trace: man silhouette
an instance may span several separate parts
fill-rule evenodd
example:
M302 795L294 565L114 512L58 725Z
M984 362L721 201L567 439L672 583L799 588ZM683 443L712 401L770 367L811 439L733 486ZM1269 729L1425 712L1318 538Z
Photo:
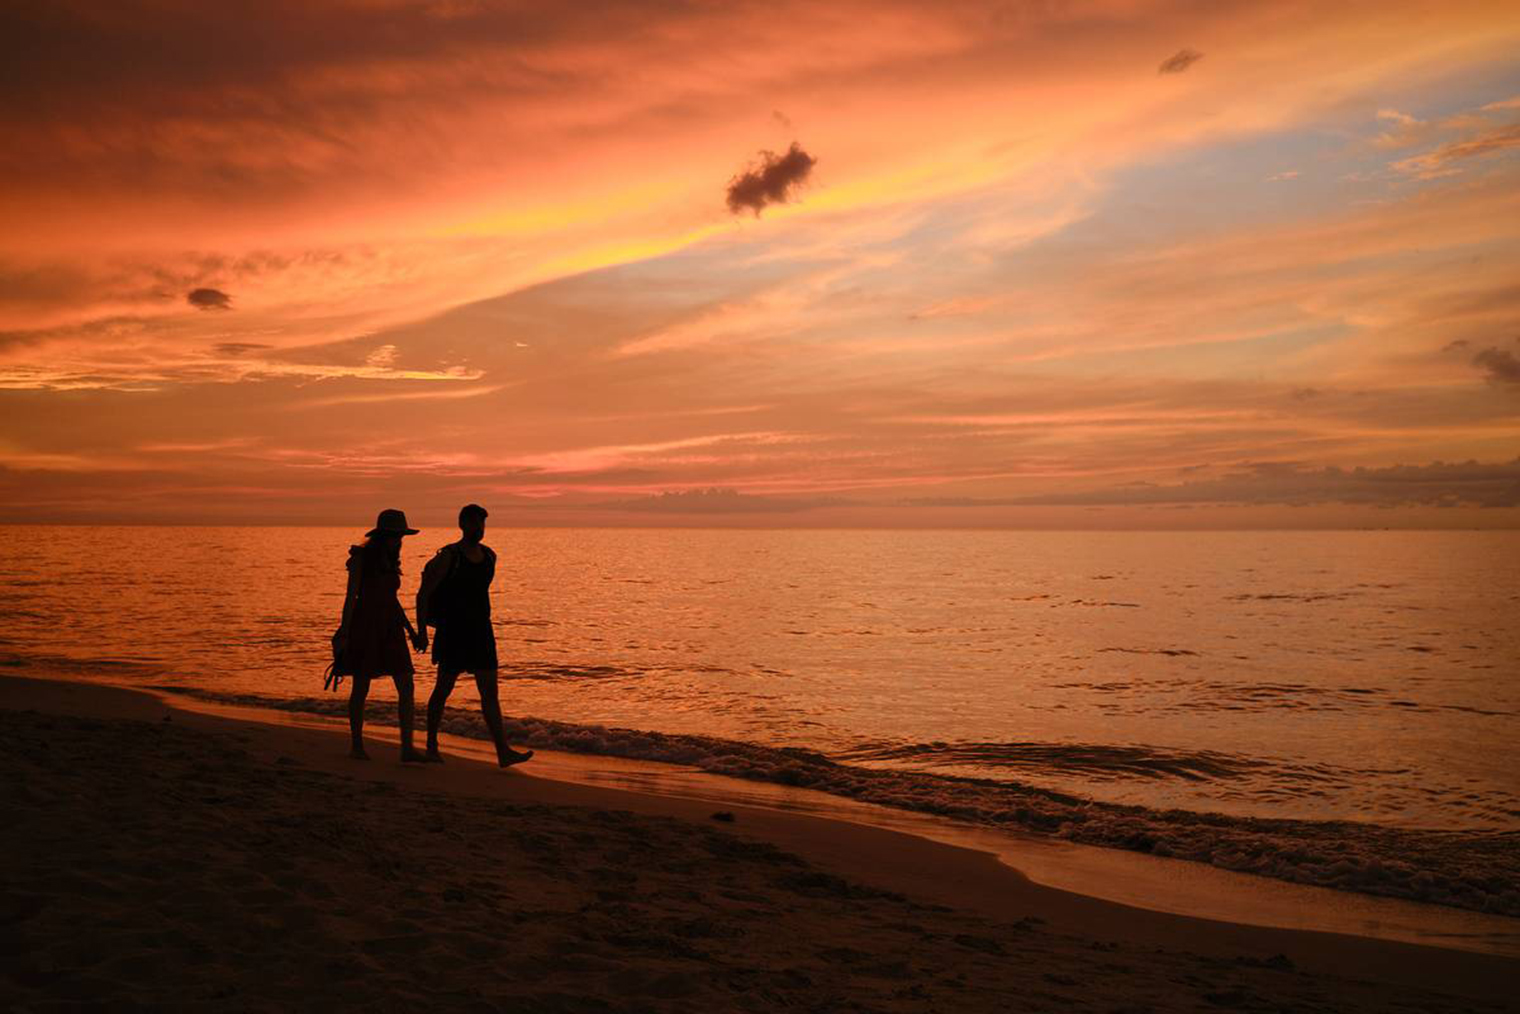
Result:
M441 763L437 738L443 712L460 673L469 672L475 676L483 716L496 748L499 764L504 767L530 759L532 751L519 752L510 748L505 741L498 696L498 662L490 612L489 589L494 576L496 556L483 542L487 510L470 503L459 511L458 524L463 536L456 542L442 547L424 569L416 600L417 630L421 632L419 648L427 648L427 626L436 628L431 657L438 667L436 684L428 703L426 759Z

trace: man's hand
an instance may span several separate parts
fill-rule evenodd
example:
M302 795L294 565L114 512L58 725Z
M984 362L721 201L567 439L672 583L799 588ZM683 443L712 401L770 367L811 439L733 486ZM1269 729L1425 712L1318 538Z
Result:
M428 638L425 628L413 633L412 642L415 650L422 653L428 649Z

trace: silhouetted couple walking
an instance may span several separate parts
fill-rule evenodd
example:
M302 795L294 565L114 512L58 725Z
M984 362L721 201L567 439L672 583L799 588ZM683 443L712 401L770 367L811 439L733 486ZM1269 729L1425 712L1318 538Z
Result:
M489 590L495 573L496 554L483 543L487 511L472 503L459 511L460 540L442 547L424 568L416 599L415 628L398 600L401 581L400 551L403 538L417 533L400 510L382 510L362 545L351 547L347 563L348 583L341 623L334 642L343 673L353 675L349 709L353 757L368 760L363 741L364 707L372 680L389 676L397 689L402 762L442 762L437 737L446 704L461 672L474 675L484 719L495 745L499 762L504 767L530 759L533 751L515 752L505 741L498 695L498 660L490 614ZM437 667L437 681L428 703L426 753L416 751L412 740L415 704L414 669L407 641L419 652L428 649L428 626L435 628L432 658Z

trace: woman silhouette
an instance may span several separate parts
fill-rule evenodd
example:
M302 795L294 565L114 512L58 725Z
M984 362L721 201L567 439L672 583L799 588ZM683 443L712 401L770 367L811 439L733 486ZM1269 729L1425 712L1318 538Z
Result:
M414 669L407 643L409 637L415 646L420 640L396 597L400 586L400 550L402 538L418 532L408 526L402 510L383 509L362 545L351 547L347 563L348 583L341 624L345 654L353 673L349 712L352 741L351 757L368 760L363 741L364 707L372 678L391 676L397 689L402 762L424 762L424 756L413 748Z

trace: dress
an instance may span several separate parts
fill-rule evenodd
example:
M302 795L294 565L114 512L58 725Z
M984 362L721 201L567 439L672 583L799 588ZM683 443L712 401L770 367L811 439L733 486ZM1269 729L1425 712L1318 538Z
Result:
M349 618L348 657L354 673L358 678L372 678L385 675L401 678L414 676L414 668L407 640L405 618L397 596L400 585L400 574L367 557L364 547L351 547L347 565L351 574L358 573L357 598Z
M472 562L461 548L451 547L455 558L448 562L449 570L433 600L439 609L432 617L437 626L431 656L441 671L480 673L498 668L498 658L491 620L489 589L494 576L495 554L482 545L483 557L479 562Z

